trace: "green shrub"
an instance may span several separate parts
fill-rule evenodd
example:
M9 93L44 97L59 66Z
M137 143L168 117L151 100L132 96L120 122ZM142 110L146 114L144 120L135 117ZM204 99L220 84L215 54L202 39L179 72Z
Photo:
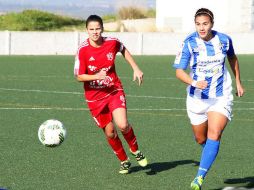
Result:
M121 7L118 11L118 15L119 19L134 19L151 18L155 18L156 16L156 10L154 9L144 9L133 6L128 6L130 7Z
M142 9L137 7L131 6L129 7L121 7L118 11L118 15L120 19L137 19L146 18L145 14L145 10Z
M150 9L146 12L146 16L149 18L155 18L156 16L156 10L154 9Z
M106 15L102 16L103 21L106 22L112 22L117 21L117 16L112 14L108 14L110 15Z
M72 26L84 24L84 20L74 19L69 17L61 16L46 12L37 10L26 10L20 13L9 13L5 15L0 16L0 30L22 31L49 31L58 29L64 27L68 26Z

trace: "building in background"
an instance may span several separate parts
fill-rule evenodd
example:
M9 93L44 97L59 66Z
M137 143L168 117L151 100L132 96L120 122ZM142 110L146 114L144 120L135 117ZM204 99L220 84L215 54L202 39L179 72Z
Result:
M254 30L254 0L238 0L234 1L230 0L196 0L192 1L188 0L156 0L156 26L158 31L163 31L181 33L188 33L194 30L194 15L197 9L204 7L210 9L214 14L215 19L214 29L225 32L248 32Z

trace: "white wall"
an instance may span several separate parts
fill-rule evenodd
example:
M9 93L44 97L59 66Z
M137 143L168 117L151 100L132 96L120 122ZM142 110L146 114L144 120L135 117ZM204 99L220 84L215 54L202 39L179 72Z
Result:
M247 32L253 29L253 24L254 14L253 10L254 4L254 0L238 0L234 1L230 0L196 0L192 1L188 0L166 0L156 0L156 26L159 31L167 31L184 33L194 30L194 17L195 13L198 9L203 7L209 9L213 12L215 24L213 29L225 32Z
M75 55L79 44L87 38L87 34L84 32L79 33L77 32L9 32L0 32L0 55ZM119 38L133 55L175 55L184 39L188 34L186 33L155 33L131 33L128 32L124 33L104 33L104 36L110 36ZM237 54L254 54L254 32L246 32L244 33L227 33L232 37L235 50Z
M7 31L0 31L0 54L8 55L10 50L10 33Z
M31 55L38 54L42 55L57 54L69 54L74 51L77 47L79 42L79 34L74 32L11 32L9 36L10 36L10 50L9 54L16 55Z

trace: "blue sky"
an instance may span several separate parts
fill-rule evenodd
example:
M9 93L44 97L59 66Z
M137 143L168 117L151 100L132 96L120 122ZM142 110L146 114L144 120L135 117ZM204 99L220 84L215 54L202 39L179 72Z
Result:
M62 14L66 14L72 16L81 17L85 17L90 14L95 13L103 15L104 14L114 13L119 7L124 6L128 6L132 5L149 8L155 8L155 4L156 0L0 0L0 12L12 12L21 11L25 9L38 9Z
M89 5L89 4L93 5L106 4L112 5L117 4L132 4L134 5L138 4L142 4L155 5L155 1L157 0L0 0L0 4L40 4L56 5L71 4L84 4Z

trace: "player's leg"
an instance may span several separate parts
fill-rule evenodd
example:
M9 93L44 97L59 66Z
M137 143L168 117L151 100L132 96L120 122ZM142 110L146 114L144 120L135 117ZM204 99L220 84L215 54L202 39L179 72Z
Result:
M103 127L103 130L109 144L112 148L114 152L120 161L124 161L128 159L128 158L125 152L122 144L120 139L119 138L117 133L112 122L108 123L104 129Z
M194 136L195 139L197 143L204 147L205 143L206 143L208 127L208 118L206 112L208 108L208 104L204 103L202 100L188 96L186 102L187 113L191 123Z
M128 123L127 119L127 115L126 110L125 108L118 108L113 111L113 118L116 125L119 128L128 144L132 152L134 152L138 150L138 146L135 134L134 133L132 126Z
M187 110L188 116L192 125L192 128L193 132L196 142L202 146L204 150L204 147L206 146L208 127L208 118L206 112L206 111L208 108L207 104L198 99L193 98L191 97L187 97ZM203 182L203 178L197 175L191 183L191 189L194 190L200 190Z
M129 160L124 149L121 141L118 136L117 132L112 122L112 115L109 109L108 108L108 99L104 99L104 100L95 104L93 102L88 104L94 119L98 127L102 128L109 144L120 161L121 163L120 169L119 173L120 173L124 174L129 172L130 164Z
M127 118L126 103L125 96L123 91L118 91L117 93L113 94L112 94L109 105L109 108L112 114L113 118L113 119L116 125L121 131L129 146L132 152L133 151L134 152L138 150L138 144L136 138L136 137L132 128L129 124Z
M203 180L211 167L218 154L220 145L220 139L223 131L227 124L228 120L228 118L224 115L220 113L216 112L208 112L208 132L206 144L203 150L201 158L200 165L197 176L202 176Z
M225 127L226 127L227 123L231 118L231 114L233 97L232 95L229 96L220 98L212 102L211 103L210 101L211 105L207 111L208 120L208 124L207 139L206 144L203 150L201 158L200 167L201 168L198 172L198 176L202 176L204 178L212 165L217 156L219 149L221 136Z
M216 158L219 151L220 143L220 139L223 131L227 124L228 120L228 118L224 115L220 113L216 112L208 112L208 127L207 138L206 143L203 149L201 157L200 164L196 177L192 183L192 189L196 190L200 190L203 180L206 176L213 163Z
M103 130L109 144L118 158L120 160L121 164L120 168L119 173L124 174L130 173L129 172L129 170L131 165L124 149L122 143L112 122L108 123L104 129L103 127Z
M129 146L130 150L130 152L134 155L140 166L144 167L147 166L148 162L146 158L142 152L138 149L138 145L137 140L132 127L128 122L127 120L127 116L126 109L124 108L118 108L113 111L113 117L116 124L121 131L125 139Z
M224 115L221 113L213 111L209 111L211 112L208 112L208 139L211 139L216 141L220 141L222 134L227 124L228 120L228 118Z
M194 135L196 142L202 146L204 151L204 149L206 145L207 137L208 125L208 121L206 121L198 125L192 125L192 127ZM196 176L194 179L191 184L191 189L194 190L200 190L203 182L203 179L201 175L200 177L198 172ZM202 157L201 155L201 159L202 161Z
M208 121L206 121L198 125L192 125L193 134L194 134L195 141L203 147L205 146L207 138L208 125Z

